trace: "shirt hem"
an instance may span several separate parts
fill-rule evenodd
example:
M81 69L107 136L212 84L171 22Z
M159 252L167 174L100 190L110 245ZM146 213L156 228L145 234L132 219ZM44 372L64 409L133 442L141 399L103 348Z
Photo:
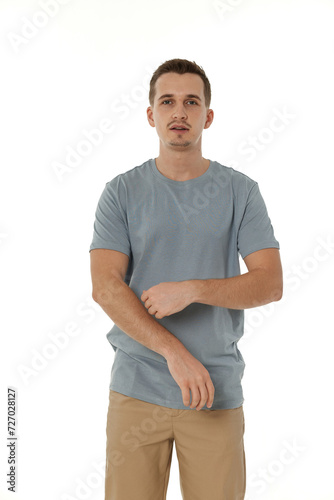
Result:
M265 249L274 248L279 250L281 248L280 247L279 243L276 243L271 240L270 241L259 243L253 246L254 247L249 247L246 251L241 253L239 250L239 252L243 259L252 253L256 252L257 251Z
M178 402L157 398L155 398L145 395L126 389L122 389L118 387L114 384L110 384L109 389L127 396L149 403L157 405L174 409L178 409L195 410L195 408L190 408ZM205 404L203 409L209 410L228 409L233 409L238 408L244 404L244 400L243 398L240 400L235 399L231 400L227 400L215 401L214 402L211 408L207 408Z
M99 244L101 243L96 243L89 248L89 253L91 250L98 249L108 249L118 251L125 254L129 257L130 257L130 252L127 248L120 245L105 243Z

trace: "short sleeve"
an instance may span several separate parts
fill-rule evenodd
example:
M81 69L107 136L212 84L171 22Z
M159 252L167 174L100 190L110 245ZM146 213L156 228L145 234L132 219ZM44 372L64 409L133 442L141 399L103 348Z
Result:
M95 214L93 237L89 251L100 248L115 250L125 253L130 257L131 255L131 249L125 213L121 206L115 186L115 184L110 181L106 185L100 197Z
M248 196L245 208L239 228L237 239L238 250L243 259L249 254L262 249L269 248L279 248L279 244L275 237L273 228L267 210L265 203L261 194L257 183L255 183L251 189Z

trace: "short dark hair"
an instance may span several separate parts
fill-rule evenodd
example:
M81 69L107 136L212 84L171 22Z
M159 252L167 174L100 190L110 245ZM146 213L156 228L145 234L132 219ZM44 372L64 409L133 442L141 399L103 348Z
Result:
M194 62L189 61L185 59L172 59L167 61L166 61L157 68L153 74L150 82L149 99L150 105L153 106L156 90L155 86L156 82L160 76L166 73L173 72L180 74L191 73L199 75L203 79L204 87L205 105L209 108L211 101L211 86L209 81L202 67L201 67Z

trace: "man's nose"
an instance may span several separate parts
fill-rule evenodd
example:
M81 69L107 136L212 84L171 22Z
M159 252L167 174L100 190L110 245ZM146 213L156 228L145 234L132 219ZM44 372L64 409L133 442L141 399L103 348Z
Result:
M186 106L182 103L177 103L173 111L173 118L176 119L186 119L187 117L187 113L185 107Z

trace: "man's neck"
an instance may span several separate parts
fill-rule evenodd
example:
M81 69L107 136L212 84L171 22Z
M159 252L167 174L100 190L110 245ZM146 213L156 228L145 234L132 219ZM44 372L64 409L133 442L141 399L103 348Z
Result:
M174 155L167 155L160 152L159 156L155 159L156 165L161 174L168 178L178 181L183 181L192 179L203 175L210 165L210 160L203 158L201 152L193 155L187 154L177 153Z

